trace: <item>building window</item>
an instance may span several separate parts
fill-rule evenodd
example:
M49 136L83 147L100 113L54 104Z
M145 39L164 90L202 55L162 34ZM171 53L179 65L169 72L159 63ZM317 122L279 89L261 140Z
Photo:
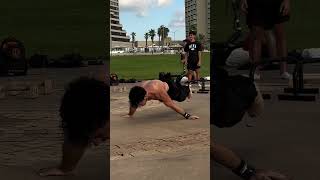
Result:
M112 41L125 42L130 42L130 39L126 39L116 38L112 37Z
M110 9L115 10L120 10L116 7L110 7Z
M119 24L119 21L117 21L111 20L111 23L114 24Z
M111 25L111 29L115 30L119 30L122 31L122 27L112 26Z
M125 38L126 34L127 33L115 32L110 33L113 35L120 36L124 36Z

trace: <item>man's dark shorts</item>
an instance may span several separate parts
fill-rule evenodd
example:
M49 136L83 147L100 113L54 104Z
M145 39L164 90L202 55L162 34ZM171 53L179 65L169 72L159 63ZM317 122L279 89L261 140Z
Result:
M231 127L235 125L240 122L243 118L246 112L250 107L258 94L257 90L252 79L240 75L236 75L230 76L227 71L221 68L215 68L216 75L214 81L213 92L210 97L213 104L213 107L211 113L210 123L218 127Z
M200 69L200 66L198 66L198 62L188 62L187 65L187 70L196 71L198 69Z
M290 15L284 16L281 14L280 10L283 0L247 0L248 6L247 24L250 28L253 26L257 26L262 27L267 30L271 29L275 26L274 25L282 23L287 21L290 19Z
M167 92L171 99L176 101L181 102L185 101L187 97L188 97L190 92L190 88L188 86L184 86L180 84L180 81L182 77L177 77L177 79L175 80L173 80L170 74L166 74L160 78L158 79L160 80L167 83L169 87L169 88L168 92Z
M185 101L188 96L190 92L190 88L187 86L182 86L180 83L176 82L167 82L167 83L169 86L168 95L169 95L171 99L176 101L181 102Z

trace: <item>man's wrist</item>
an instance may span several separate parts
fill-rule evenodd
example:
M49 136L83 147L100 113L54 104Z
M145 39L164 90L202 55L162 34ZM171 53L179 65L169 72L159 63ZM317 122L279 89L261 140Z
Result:
M183 115L185 119L189 119L191 115L186 112L183 114Z
M256 172L255 168L249 165L243 160L241 160L241 164L235 169L233 171L235 174L241 177L246 180L248 180L253 176L254 176Z

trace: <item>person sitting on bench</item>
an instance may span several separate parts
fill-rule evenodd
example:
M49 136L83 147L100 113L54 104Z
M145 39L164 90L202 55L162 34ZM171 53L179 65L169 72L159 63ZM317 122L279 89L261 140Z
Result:
M181 77L176 80L172 80L172 79L169 73L158 80L151 80L143 82L139 86L135 86L131 89L129 93L129 98L130 106L129 113L124 117L132 117L138 107L146 105L146 102L150 100L158 100L167 106L183 116L184 118L189 119L198 119L199 117L189 114L176 104L175 105L174 101L182 102L191 97L191 92L189 86L184 86L180 84Z

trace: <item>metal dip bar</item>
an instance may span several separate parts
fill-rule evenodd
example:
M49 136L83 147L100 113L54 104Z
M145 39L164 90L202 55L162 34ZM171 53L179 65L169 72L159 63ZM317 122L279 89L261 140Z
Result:
M303 65L306 64L316 63L320 63L320 58L306 59L293 57L289 56L288 58L284 59L279 58L273 59L264 58L261 62L253 65L250 70L249 77L253 79L255 70L258 64L264 64L268 62L282 62L286 61L286 62L295 64L293 75L293 88L284 88L284 93L288 93L286 94L279 94L278 97L279 100L300 101L315 101L317 96L313 95L304 95L307 94L319 94L319 88L304 88L304 78Z

